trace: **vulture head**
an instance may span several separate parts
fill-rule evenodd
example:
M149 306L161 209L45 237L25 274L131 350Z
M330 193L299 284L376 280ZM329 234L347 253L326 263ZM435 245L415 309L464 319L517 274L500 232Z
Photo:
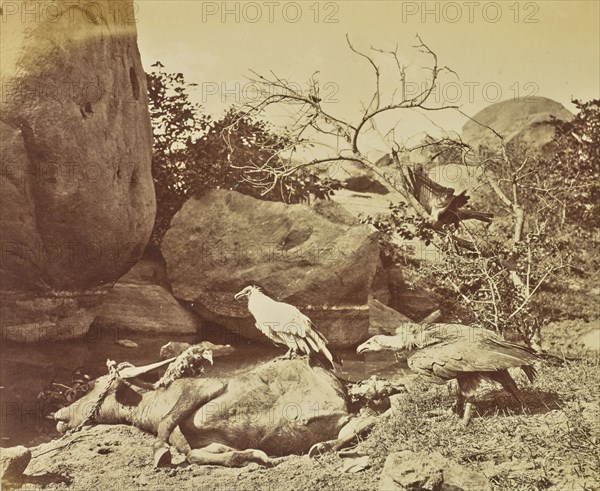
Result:
M260 287L253 285L251 285L246 287L242 290L236 294L234 295L234 299L239 299L245 296L248 297L253 293L256 292L261 292L261 291Z
M360 354L368 352L376 352L385 351L389 348L386 347L383 339L381 341L377 338L383 337L379 335L375 335L357 347L356 352Z
M398 352L411 350L413 348L414 344L411 339L404 336L375 335L359 346L356 350L358 354L369 352L391 351Z

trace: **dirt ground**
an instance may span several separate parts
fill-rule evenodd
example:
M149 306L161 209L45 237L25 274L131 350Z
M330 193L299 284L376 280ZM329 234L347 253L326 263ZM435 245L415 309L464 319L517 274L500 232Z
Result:
M203 490L273 490L282 491L334 489L339 490L377 490L383 461L389 452L403 450L440 450L444 455L489 477L493 489L501 490L518 489L585 490L600 489L599 455L600 377L597 353L588 353L584 359L556 365L548 363L539 370L539 378L531 388L524 388L524 397L533 404L525 414L511 407L512 400L499 389L493 388L479 397L473 422L467 429L460 428L454 415L429 411L433 406L448 407L453 402L445 387L424 388L422 393L412 393L391 422L381 423L359 447L371 455L370 468L357 473L344 473L341 469L344 461L336 455L322 456L317 460L302 456L291 456L274 468L265 468L254 464L242 469L188 465L184 462L173 468L154 469L151 462L153 437L135 428L120 425L89 427L74 435L32 448L33 457L21 481L4 484L6 489L93 490L97 489L142 490L186 489ZM556 354L578 356L583 353L575 338L587 334L598 327L598 323L567 321L546 328L545 338ZM175 463L184 459L176 456Z
M33 457L23 482L13 484L16 488L31 489L38 488L80 490L110 489L129 490L162 490L167 489L186 490L266 490L289 491L301 489L375 489L379 474L373 470L355 474L341 474L338 469L340 463L336 456L321 457L319 461L311 460L306 456L292 456L274 468L264 468L255 463L240 469L225 468L218 466L198 466L185 464L172 468L154 469L151 464L153 437L135 428L119 425L115 426L98 426L82 430L80 434L39 446L33 453ZM74 443L63 448L58 448L70 441ZM40 453L55 449L37 457Z

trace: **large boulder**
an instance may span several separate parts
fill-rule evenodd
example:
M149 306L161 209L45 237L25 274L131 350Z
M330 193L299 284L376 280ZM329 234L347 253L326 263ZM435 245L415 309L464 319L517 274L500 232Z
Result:
M561 104L551 99L544 97L535 96L521 99L511 99L492 104L479 112L462 127L462 140L476 147L485 146L491 148L497 148L500 144L500 139L488 128L491 128L503 137L506 142L518 139L530 149L540 150L551 141L554 135L554 129L551 123L552 118L569 122L574 115Z
M133 268L120 278L111 290L106 296L99 315L95 320L95 325L117 331L164 333L186 333L195 334L200 324L200 320L197 315L178 302L171 293L166 277L165 264L158 260L142 259Z
M370 296L369 301L369 314L370 318L369 331L369 336L380 335L395 335L396 329L401 328L403 324L412 323L412 320L408 317L397 311L387 306L378 300Z
M6 339L25 342L75 338L85 334L98 311L104 295L116 280L137 262L149 238L155 214L155 200L151 171L152 138L144 73L136 43L136 25L133 16L133 2L101 0L84 5L43 0L35 3L17 2L3 5L2 39L0 148L2 160L0 231L2 238L2 259L0 264L2 336Z
M384 195L389 194L389 190L378 180L368 175L362 174L363 175L352 176L345 180L345 188L349 190L364 193L371 193Z
M328 339L331 347L347 347L357 344L367 336L369 322L368 299L370 286L378 263L379 251L376 236L368 226L357 224L352 217L333 202L320 203L314 207L263 201L231 191L212 191L201 197L188 200L174 218L162 244L162 252L167 264L167 273L175 296L190 303L203 318L221 325L238 335L252 339L266 339L257 331L245 301L234 301L233 295L249 284L261 285L266 294L280 301L291 303L307 314Z

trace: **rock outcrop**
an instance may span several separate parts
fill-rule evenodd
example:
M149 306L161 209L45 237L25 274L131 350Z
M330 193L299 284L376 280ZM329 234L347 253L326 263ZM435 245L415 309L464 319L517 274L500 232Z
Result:
M257 284L271 297L294 305L309 316L333 347L353 346L366 337L369 323L368 300L370 286L378 263L379 249L374 232L367 226L358 224L338 204L327 202L314 207L263 201L231 191L212 191L199 199L191 198L175 216L162 244L162 252L167 264L167 273L175 296L189 303L203 318L221 325L238 335L252 339L262 338L244 301L234 301L233 295L249 284Z
M137 47L133 2L102 0L85 4L43 0L32 3L19 2L3 6L1 84L2 88L0 142L2 161L0 232L2 239L0 315L2 319L2 339L26 342L75 338L85 334L97 313L103 297L115 281L137 262L148 240L154 222L155 200L151 171L151 131L144 72Z
M107 328L117 331L165 333L195 333L200 325L200 319L194 313L187 309L176 300L169 289L164 264L158 261L143 259L135 265L132 269L119 279L112 289L106 296L99 315L94 322L103 328Z
M397 311L387 306L378 300L371 297L369 300L369 315L370 319L369 330L369 336L380 335L394 335L396 330L406 323L412 323L412 320L408 317Z
M552 118L568 121L574 117L563 105L549 98L536 96L522 99L511 99L492 104L479 112L462 127L462 140L476 147L483 146L495 148L499 145L500 141L489 128L491 128L504 137L506 142L516 139L520 140L530 149L541 149L553 138L554 130L550 122Z

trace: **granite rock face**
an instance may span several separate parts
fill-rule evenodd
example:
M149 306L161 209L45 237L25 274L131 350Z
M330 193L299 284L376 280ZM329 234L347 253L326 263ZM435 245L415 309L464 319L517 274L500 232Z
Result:
M146 259L142 259L118 281L106 296L99 315L95 320L96 325L117 331L155 333L178 333L195 334L201 323L196 314L188 310L175 299L170 291L166 278L165 268L163 262Z
M551 123L552 118L564 121L570 121L574 115L560 103L548 98L539 96L532 96L519 99L511 99L491 104L477 113L473 118L466 122L462 129L462 139L475 147L485 146L491 149L497 149L501 142L488 127L492 128L504 138L506 142L513 140L518 140L525 144L529 151L535 150L544 153L544 147L550 143L554 135L554 129ZM552 151L551 144L546 151Z
M133 2L102 0L85 4L47 1L4 4L2 35L0 150L2 157L0 232L1 236L1 310L3 339L26 342L75 338L84 334L98 312L103 297L115 281L137 262L150 236L156 208L151 171L152 135L148 110L145 76L137 46Z
M252 339L264 339L257 329L244 301L235 301L233 295L246 286L254 284L262 287L265 293L273 298L296 306L309 317L328 340L331 347L347 347L357 344L366 338L369 325L368 298L371 284L379 259L379 249L376 236L368 226L358 224L337 203L325 202L312 207L264 201L229 191L211 191L201 198L188 200L174 218L161 246L167 265L167 272L174 296L187 302L205 319L223 326L236 335Z

